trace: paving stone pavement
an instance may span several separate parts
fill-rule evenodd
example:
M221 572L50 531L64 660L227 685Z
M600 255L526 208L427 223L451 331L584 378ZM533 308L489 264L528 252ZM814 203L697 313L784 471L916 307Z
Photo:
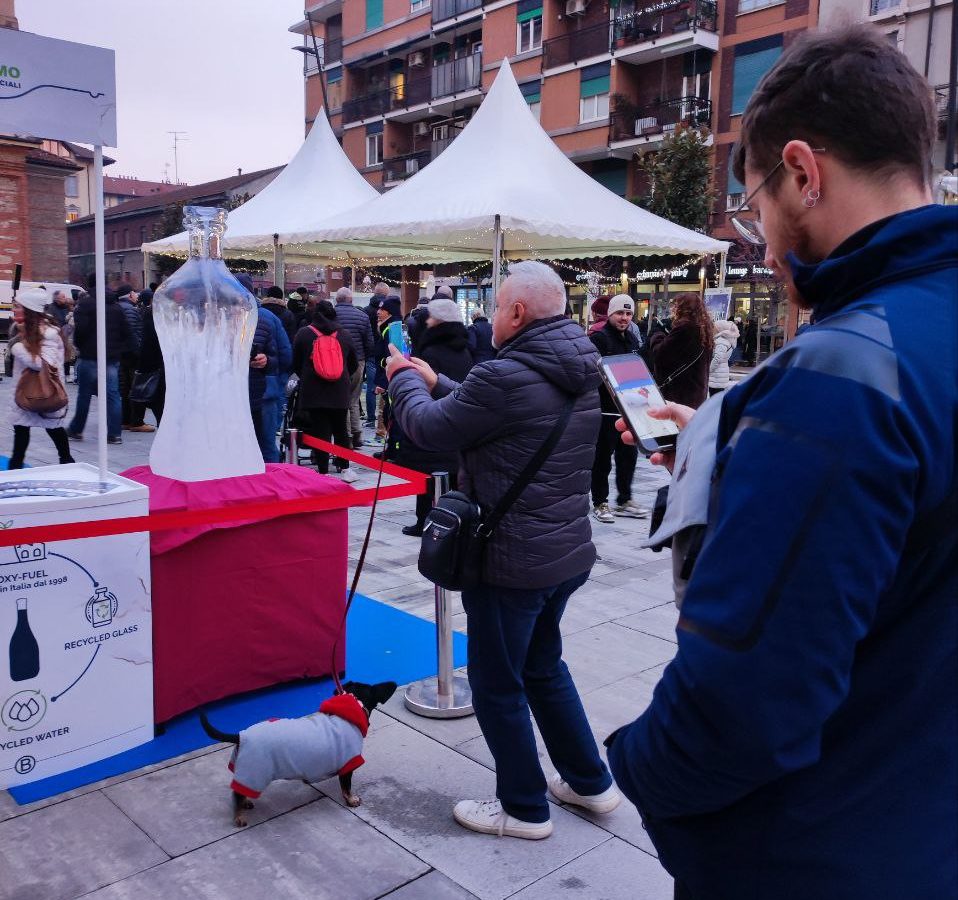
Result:
M28 806L18 806L6 792L0 792L0 900L140 900L144 898L301 898L421 900L588 898L666 900L672 896L672 880L660 866L636 811L627 802L609 816L595 816L556 804L553 811L554 835L544 842L529 842L476 835L459 828L450 817L453 802L467 796L493 796L494 766L474 717L447 721L423 719L406 711L399 691L374 720L355 785L364 802L357 809L344 808L336 780L310 785L293 782L274 784L257 803L246 830L232 828L223 747L214 746ZM645 709L664 666L674 654L676 611L671 601L671 562L668 551L658 554L638 547L648 530L647 520L619 519L613 524L592 523L600 558L588 583L573 596L563 621L564 651L598 740ZM359 591L418 616L433 617L434 589L416 570L418 543L399 531L413 520L413 499L381 503ZM147 462L152 436L124 434L124 444L109 449L112 471ZM641 461L635 478L636 501L648 507L665 474ZM350 510L349 573L351 578L368 521L368 509ZM96 405L94 401L85 441L73 446L77 460L95 463ZM27 460L35 466L55 462L52 443L35 431ZM4 423L12 386L8 378L0 383L0 423ZM466 631L465 614L454 594L454 627ZM554 771L540 742L540 755L546 775ZM13 437L2 428L0 454ZM371 486L373 474L363 473L358 486Z

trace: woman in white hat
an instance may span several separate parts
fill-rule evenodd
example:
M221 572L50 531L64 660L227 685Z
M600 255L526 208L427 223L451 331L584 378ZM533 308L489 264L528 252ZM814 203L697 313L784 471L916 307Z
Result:
M16 386L26 369L40 370L42 361L59 373L63 371L64 345L59 332L44 311L50 301L45 290L37 288L25 291L18 296L14 306L14 318L17 325L18 340L9 348L13 358L13 381ZM70 453L68 437L62 423L67 411L67 406L53 413L43 414L23 409L15 403L15 391L11 398L10 421L14 428L14 445L8 469L19 469L23 467L25 454L30 440L30 427L43 427L54 441L61 464L75 462Z

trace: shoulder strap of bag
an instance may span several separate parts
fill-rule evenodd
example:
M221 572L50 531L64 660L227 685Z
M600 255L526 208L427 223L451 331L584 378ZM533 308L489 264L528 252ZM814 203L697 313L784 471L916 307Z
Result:
M555 447L566 427L571 416L577 397L570 394L558 420L543 443L493 510L477 527L477 533L484 537L490 537L499 522L530 482L535 473Z

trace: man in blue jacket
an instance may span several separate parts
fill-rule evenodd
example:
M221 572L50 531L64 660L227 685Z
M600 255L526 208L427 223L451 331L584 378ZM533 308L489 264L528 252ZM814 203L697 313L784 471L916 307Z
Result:
M787 282L794 301L813 311L814 324L743 383L711 402L721 404L707 529L680 612L677 658L668 666L645 713L608 739L610 763L619 786L638 808L681 897L714 900L874 900L880 898L935 900L958 896L958 533L955 511L958 327L958 208L930 205L931 156L938 125L928 85L882 34L862 26L798 39L763 79L745 111L735 169L748 188L748 219L738 229L767 244L765 263Z

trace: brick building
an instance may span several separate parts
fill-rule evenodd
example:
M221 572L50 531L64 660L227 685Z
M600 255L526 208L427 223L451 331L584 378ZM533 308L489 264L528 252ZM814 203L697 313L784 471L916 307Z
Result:
M163 227L167 209L175 204L190 204L219 206L244 200L256 194L281 171L278 167L245 174L241 173L227 178L192 186L175 186L170 190L155 192L113 206L104 212L104 231L107 281L111 286L125 281L140 289L157 277L155 272L148 273L145 280L141 245L165 235ZM90 215L76 220L67 226L69 249L69 269L72 281L79 283L94 267L94 217Z
M306 120L309 125L326 96L332 125L350 159L371 183L383 190L414 174L445 149L469 119L491 83L502 59L508 56L521 90L545 130L569 158L607 188L629 199L643 196L648 185L637 161L639 155L657 149L679 123L710 128L715 147L713 184L717 197L712 225L717 237L731 237L726 221L726 204L740 198L740 187L729 180L728 153L738 133L741 112L752 90L794 35L816 23L818 0L487 0L318 0L290 30L303 36ZM768 279L758 260L741 260L732 279L741 315L755 314L777 331L777 294L770 301ZM640 300L662 291L661 271L635 287ZM699 289L698 267L689 267L672 289ZM315 34L319 53L311 52Z

